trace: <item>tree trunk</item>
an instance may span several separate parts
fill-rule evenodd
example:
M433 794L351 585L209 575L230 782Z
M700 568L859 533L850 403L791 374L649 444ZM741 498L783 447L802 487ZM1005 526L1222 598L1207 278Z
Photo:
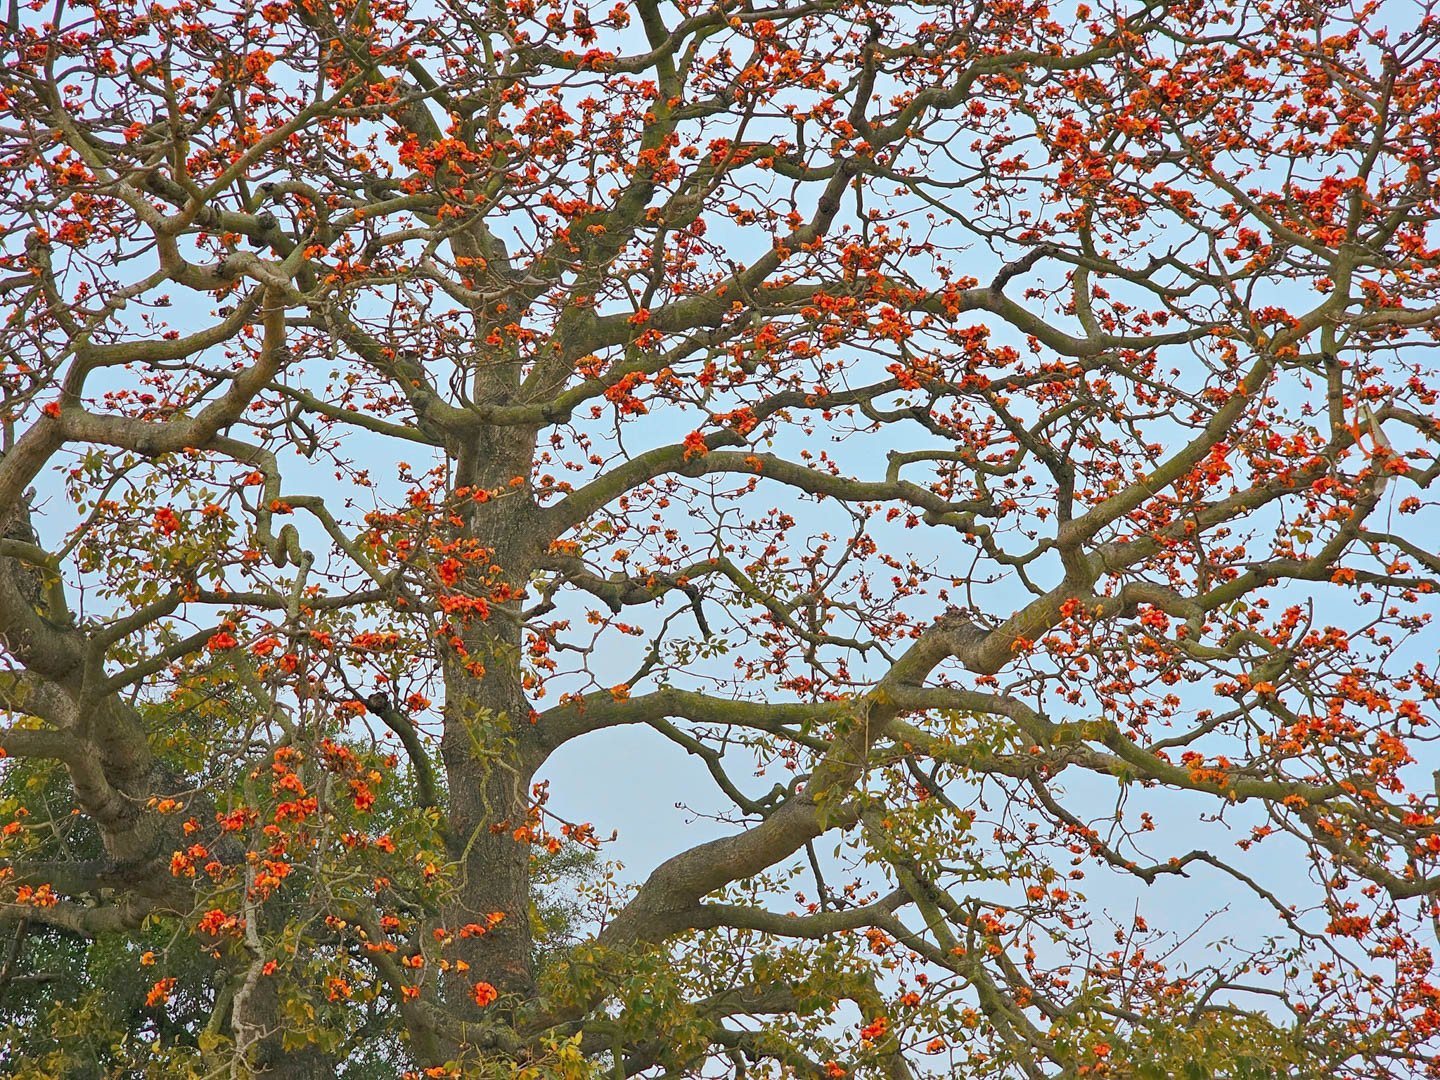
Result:
M451 977L446 996L460 1015L478 1018L487 1012L471 995L475 982L488 982L502 997L488 1014L505 1013L534 993L531 924L531 847L525 834L534 764L531 706L523 685L520 608L535 556L534 516L528 481L535 440L532 432L500 431L487 433L471 454L462 454L456 468L456 487L498 493L489 502L470 502L458 538L478 546L488 554L469 563L461 591L491 601L489 617L453 625L452 648L445 665L446 698L441 753L447 779L449 852L457 877L453 900L443 914L451 933L471 922L487 927L495 914L503 917L483 935L456 936L453 953L469 965L469 971Z
M503 995L529 996L533 989L530 920L530 846L519 831L526 823L531 774L518 726L528 724L529 705L519 687L518 672L504 670L502 643L497 634L494 651L502 655L490 658L484 678L474 678L459 664L448 665L444 736L440 747L449 787L449 852L458 877L452 904L444 916L452 933L470 922L487 926L493 913L504 917L484 935L456 938L457 954L470 965L461 988L468 1001L473 982L489 982Z

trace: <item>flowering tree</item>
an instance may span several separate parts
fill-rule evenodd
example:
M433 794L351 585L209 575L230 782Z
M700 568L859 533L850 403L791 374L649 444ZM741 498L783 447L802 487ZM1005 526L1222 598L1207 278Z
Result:
M1 1058L12 1075L520 1076L1392 1076L1439 1073L1440 999L1428 944L1440 880L1437 797L1418 768L1438 710L1433 630L1436 341L1440 317L1440 26L1416 5L1219 0L694 2L295 0L11 0L0 77L0 417L0 684L3 814L1 1011L16 1026ZM561 821L546 809L545 761L569 742L631 724L701 759L730 809L726 834L677 852L635 886L595 871L547 935L541 890L553 866L593 850L604 822ZM1267 924L1185 926L1149 904L1177 877ZM80 962L102 985L47 993Z

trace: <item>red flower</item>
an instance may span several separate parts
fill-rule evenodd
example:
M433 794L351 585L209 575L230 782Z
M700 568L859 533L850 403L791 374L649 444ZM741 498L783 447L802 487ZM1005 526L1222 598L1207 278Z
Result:
M165 507L156 511L153 517L154 528L164 536L170 536L180 529L181 523L172 508Z
M869 1024L860 1029L860 1038L865 1041L873 1041L884 1036L888 1030L888 1018L882 1015L876 1018Z
M479 1006L486 1007L498 998L498 992L494 986L484 981L475 983L472 991L474 999Z
M172 989L177 981L176 977L167 977L159 980L154 984L147 995L146 1006L153 1007L169 1002Z
M236 638L227 631L220 631L211 637L207 643L207 648L211 653L235 648L238 643Z
M705 442L704 436L699 431L693 431L684 438L684 459L688 460L693 456L702 456L708 453L709 449Z

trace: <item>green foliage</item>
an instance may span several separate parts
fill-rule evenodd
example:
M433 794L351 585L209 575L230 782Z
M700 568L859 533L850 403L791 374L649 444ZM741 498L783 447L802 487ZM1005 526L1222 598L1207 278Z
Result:
M251 960L235 942L215 941L208 949L181 917L150 916L138 930L87 937L28 920L13 924L0 991L0 1073L26 1080L142 1080L204 1076L232 1051L226 1015ZM299 896L321 885L342 897L350 870L317 880L302 866L286 896L261 910L266 954L287 960L273 976L286 1029L280 1045L296 1075L345 1080L392 1080L408 1059L402 1044L386 1036L395 1029L394 1006L363 963L315 946L331 934L306 922ZM26 824L3 839L3 856L60 868L104 859L98 834L87 818L76 812L68 777L60 764L42 758L0 762L0 815ZM253 701L211 669L206 692L180 696L170 705L147 710L159 757L170 768L176 788L215 787L214 758L196 752L223 729L236 730ZM588 914L582 897L598 866L595 851L569 844L555 853L536 854L533 920L540 967L546 971L567 959ZM397 864L403 870L445 862L433 815L415 811L405 782L382 785L363 825L382 832L410 856ZM573 1046L556 1044L553 1077L580 1076ZM232 802L244 804L247 772L227 768ZM233 903L233 889L221 883L196 908ZM147 1002L160 975L177 980L166 1001ZM398 889L443 890L445 878L412 881L391 883ZM357 740L348 744L363 759L373 751ZM329 990L338 978L350 988L342 997Z

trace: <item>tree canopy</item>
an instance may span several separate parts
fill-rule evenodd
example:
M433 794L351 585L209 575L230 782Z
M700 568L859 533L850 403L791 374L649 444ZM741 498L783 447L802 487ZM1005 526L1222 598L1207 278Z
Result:
M1440 1074L1440 993L1431 952L1440 918L1435 605L1440 304L1440 25L1425 6L1312 0L805 0L647 0L608 7L579 0L10 0L0 51L0 751L0 1066L11 1076L517 1077L1393 1077ZM548 807L547 760L571 743L626 724L650 733L656 756L611 779L617 805L671 752L703 763L724 820L634 883L603 862L607 804L565 821ZM1222 916L1188 922L1172 908L1178 880Z

